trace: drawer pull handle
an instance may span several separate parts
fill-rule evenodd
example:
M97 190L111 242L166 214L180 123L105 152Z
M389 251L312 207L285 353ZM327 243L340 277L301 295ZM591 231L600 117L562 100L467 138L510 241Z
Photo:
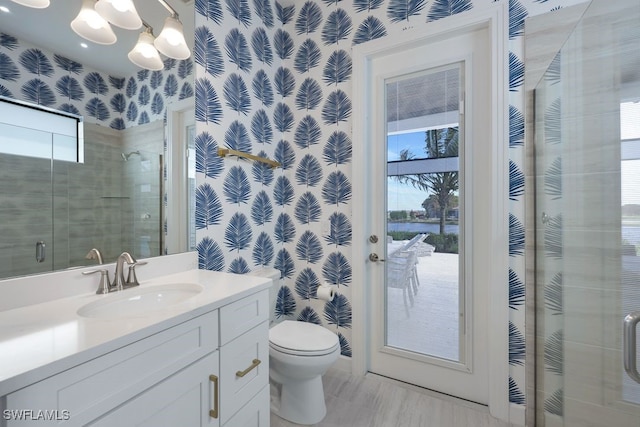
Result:
M257 359L253 359L252 363L248 368L243 371L237 371L236 373L236 377L243 377L249 373L252 370L258 366L261 362L261 360Z
M219 386L218 377L215 375L210 375L209 378L212 383L213 381L214 387L214 391L213 404L214 408L208 412L211 418L217 419L218 418L219 406L219 399L218 392Z

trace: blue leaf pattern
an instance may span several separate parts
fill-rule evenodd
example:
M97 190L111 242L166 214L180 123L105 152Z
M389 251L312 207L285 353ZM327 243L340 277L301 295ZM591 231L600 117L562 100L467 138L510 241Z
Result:
M509 39L511 40L524 34L524 22L528 15L526 8L517 0L509 0Z
M110 116L109 110L105 103L101 100L96 97L88 101L86 105L86 111L88 116L93 117L100 121L107 120Z
M296 306L295 299L292 293L288 287L282 286L279 290L277 296L275 310L275 314L277 318L293 315L296 310Z
M224 96L226 105L236 112L247 115L251 108L251 99L246 85L241 76L235 73L231 73L224 83Z
M387 35L387 31L383 24L380 20L373 16L368 16L359 26L351 43L355 45L364 43L368 41L383 37Z
M225 133L225 145L229 148L235 150L246 152L251 152L252 147L249 134L246 128L243 124L238 121L233 121Z
M341 350L341 355L347 357L352 357L352 352L351 347L347 339L339 332L338 333L339 342Z
M200 269L216 271L224 271L224 256L218 244L209 237L204 237L198 244L196 248L198 252L198 268Z
M254 0L254 9L256 14L262 21L264 25L268 28L272 28L274 25L274 20L273 13L271 5L270 0Z
M228 172L223 184L223 191L226 201L233 204L248 203L251 193L251 188L250 183L246 174L241 166L233 166Z
M274 263L274 268L281 271L281 278L291 278L295 272L295 267L294 262L292 258L286 249L281 249L277 254Z
M295 6L291 5L292 6L284 6L280 5L280 3L276 1L276 10L277 16L279 21L284 25L291 21L295 15Z
M35 48L31 48L24 51L19 57L19 63L31 74L42 76L50 77L54 74L54 69L50 61L44 53L39 49Z
M324 279L331 284L336 285L346 285L351 282L352 276L352 269L346 257L341 252L333 252L327 256L322 268L323 276Z
M20 73L18 68L7 54L0 52L0 79L10 81L16 81L20 77Z
M523 114L514 106L510 105L509 108L509 146L510 148L523 145L524 141L525 126Z
M517 88L523 85L524 81L525 66L523 62L518 58L518 56L511 52L509 52L509 91L517 91Z
M339 213L335 212L329 217L330 227L330 231L328 235L324 236L327 243L332 245L341 246L345 246L350 245L352 238L352 226L347 216L343 213Z
M352 142L348 135L341 131L335 131L329 138L323 150L323 159L327 164L336 166L346 164L350 162L352 157Z
M163 75L161 71L156 70L151 73L150 81L150 85L152 89L156 89L162 85L163 79Z
M212 32L206 26L202 26L195 29L194 39L195 38L193 55L195 62L203 67L206 73L214 77L221 76L224 72L224 64L220 48Z
M322 57L321 50L313 40L307 39L299 48L294 60L294 69L301 74L307 72L313 68L318 66Z
M205 174L209 178L215 178L221 175L224 168L223 161L217 154L218 145L212 136L208 132L204 132L196 136L194 143L195 143L196 162L195 162L196 172Z
M339 89L329 94L322 110L322 117L325 124L337 124L341 121L345 121L350 117L352 110L352 105L350 100L345 92Z
M290 35L285 31L279 29L275 31L274 40L274 47L276 54L279 58L284 60L290 58L294 51L294 42Z
M276 129L280 132L287 132L291 130L294 124L294 118L293 114L291 110L286 104L282 103L278 103L274 110L274 124Z
M302 224L309 224L313 222L318 222L320 218L322 209L320 204L314 195L310 192L305 192L298 200L295 206L294 217Z
M56 89L59 95L70 100L78 101L84 99L84 92L82 87L78 81L74 78L70 76L62 76L56 83ZM117 94L122 96L123 99L125 97L121 94Z
M514 162L510 160L509 163L509 200L515 200L524 194L525 177L518 167Z
M311 307L307 306L300 313L297 318L297 321L301 321L310 323L318 325L321 325L321 320L318 314Z
M218 24L221 24L223 19L223 13L221 5L219 0L195 0L195 9L197 13L213 21Z
M337 206L341 203L346 203L351 199L352 191L351 185L345 174L340 171L336 171L331 173L327 178L323 186L322 193L323 200L328 204L332 204Z
M328 85L341 83L350 79L352 72L352 61L348 53L344 50L339 50L332 53L327 61L323 70L323 81Z
M303 149L319 143L321 136L321 128L315 119L311 116L307 114L300 122L294 134L294 142L299 148Z
M126 82L126 78L120 78L112 76L109 76L109 84L114 88L118 90L120 90L124 88Z
M273 130L268 117L265 111L261 109L256 112L252 119L251 124L251 131L253 136L257 142L262 143L271 144L273 137Z
M151 105L151 110L153 114L157 115L161 114L164 110L164 103L163 98L160 94L160 93L156 92L154 95Z
M427 15L427 22L429 22L444 18L472 9L473 5L470 0L435 0L430 9Z
M238 251L249 248L252 238L252 229L250 223L244 214L236 212L231 218L225 230L225 238L224 236L225 246L232 251L236 250Z
M293 200L294 196L294 191L293 187L287 178L283 176L279 176L276 180L274 188L274 199L277 205L280 206L290 205Z
M509 256L516 256L524 254L525 236L525 231L524 227L518 219L514 215L510 213L509 216Z
M238 69L248 72L252 66L252 60L247 41L243 34L236 28L233 28L225 38L225 50L229 58L230 62L236 65Z
M230 263L228 271L229 273L240 274L246 274L250 272L251 270L248 264L245 259L241 257L237 257L239 258L236 258Z
M151 99L151 94L147 85L142 85L138 94L138 104L143 106L148 105ZM85 87L86 85L86 78L85 80Z
M517 309L518 306L524 305L525 301L525 286L516 273L510 268L509 271L509 308L518 310Z
M353 0L353 2L356 12L370 11L379 8L384 2L384 0Z
M126 87L126 94L127 98L131 98L136 95L137 91L137 84L136 80L132 77L128 80Z
M295 162L295 153L292 147L288 141L284 140L280 140L277 145L275 151L274 156L275 160L280 163L283 170L287 170L292 168Z
M252 205L251 211L251 215L252 219L256 225L263 225L271 221L273 214L273 210L270 199L265 191L260 191L256 196Z
M198 78L195 83L195 113L196 121L207 123L219 123L222 117L222 107L220 103L216 92L209 80Z
M227 9L233 17L237 20L239 24L243 24L247 28L251 23L251 11L247 0L226 0Z
M165 97L169 98L175 95L178 91L178 81L173 74L170 74L166 79L163 92Z
M296 254L298 260L305 261L312 264L320 261L323 256L323 252L320 239L311 231L307 230L300 237L296 245Z
M300 10L295 26L297 35L313 33L317 29L322 22L322 10L317 4L311 1L307 1Z
M15 98L10 90L0 84L0 96L2 96L10 98ZM70 105L68 104L63 104L66 105ZM64 109L63 111L65 111ZM62 107L61 108L62 110Z
M267 65L271 65L273 60L273 54L270 42L265 30L262 28L258 28L253 32L251 40L252 48L257 60Z
M524 364L525 354L526 350L524 337L513 323L510 320L509 325L509 365L518 365L523 366Z
M295 291L298 296L302 299L308 300L317 298L317 290L320 285L319 279L315 273L311 268L304 268L300 273L296 279L295 284Z
M204 229L211 225L219 224L223 213L222 205L214 189L207 183L197 187L195 197L196 201L195 220L196 229Z
M293 242L296 234L295 225L293 221L289 215L285 213L281 213L276 221L274 232L274 236L277 243L288 243Z
M295 79L293 75L289 69L283 67L279 67L275 74L274 81L274 85L278 94L284 98L288 97L290 95L294 92L295 88Z
M318 160L314 156L307 154L300 161L296 170L296 180L297 184L312 187L317 185L322 179L322 167Z
M252 83L252 88L254 97L261 101L263 106L271 106L274 101L274 96L272 87L271 82L269 78L264 70L259 70L254 77Z
M270 264L274 257L274 248L270 238L267 233L261 232L257 239L252 252L253 257L254 265L267 266Z
M426 4L426 0L390 0L387 10L387 16L391 22L399 22L404 20L408 21L411 16L421 15L420 13ZM435 0L437 4L438 0Z
M351 305L346 297L340 293L336 293L332 301L328 301L325 305L324 310L324 317L327 322L338 327L349 328L351 327L352 319L352 310Z
M330 14L326 20L322 32L322 39L325 45L337 44L342 40L346 40L350 34L352 29L352 21L346 12L342 9L337 9Z
M86 89L91 93L98 95L103 95L107 94L109 90L108 86L106 82L100 73L96 72L92 72L87 74L83 82Z
M270 185L274 178L274 169L269 165L265 163L259 162L252 162L252 173L254 182L256 182L266 186ZM265 158L268 158L267 152L262 151L258 153L258 156Z
M115 111L119 113L123 113L126 109L127 104L125 96L121 93L117 93L111 98L110 103L111 108ZM159 100L162 101L162 99Z

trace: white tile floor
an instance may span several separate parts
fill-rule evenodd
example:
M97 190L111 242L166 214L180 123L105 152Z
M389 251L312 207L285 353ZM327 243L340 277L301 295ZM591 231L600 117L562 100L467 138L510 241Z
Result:
M323 427L510 427L510 424L493 418L489 413L487 407L430 391L372 374L364 376L353 376L344 371L331 368L323 378L327 412L326 418L314 426ZM271 413L271 427L292 427L298 426Z

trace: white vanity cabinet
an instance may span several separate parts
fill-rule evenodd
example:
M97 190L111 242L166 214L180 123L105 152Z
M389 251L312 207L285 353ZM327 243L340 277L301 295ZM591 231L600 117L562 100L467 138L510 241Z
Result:
M268 290L265 289L192 319L168 328L23 388L1 398L4 416L0 426L54 425L110 427L114 426L193 427L201 426L218 427L264 427L269 425L268 346ZM47 422L44 418L29 420L6 419L6 411L31 410L34 417L40 411L49 411L42 416L54 414L58 419Z

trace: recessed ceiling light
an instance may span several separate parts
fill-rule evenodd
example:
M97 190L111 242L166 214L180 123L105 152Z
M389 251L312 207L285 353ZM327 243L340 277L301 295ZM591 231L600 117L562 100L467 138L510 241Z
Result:
M82 42L81 44L80 42L80 46L83 48L88 48L88 45L86 43Z
M5 6L0 6L0 11L3 12L8 13L10 12L9 8L8 8Z

